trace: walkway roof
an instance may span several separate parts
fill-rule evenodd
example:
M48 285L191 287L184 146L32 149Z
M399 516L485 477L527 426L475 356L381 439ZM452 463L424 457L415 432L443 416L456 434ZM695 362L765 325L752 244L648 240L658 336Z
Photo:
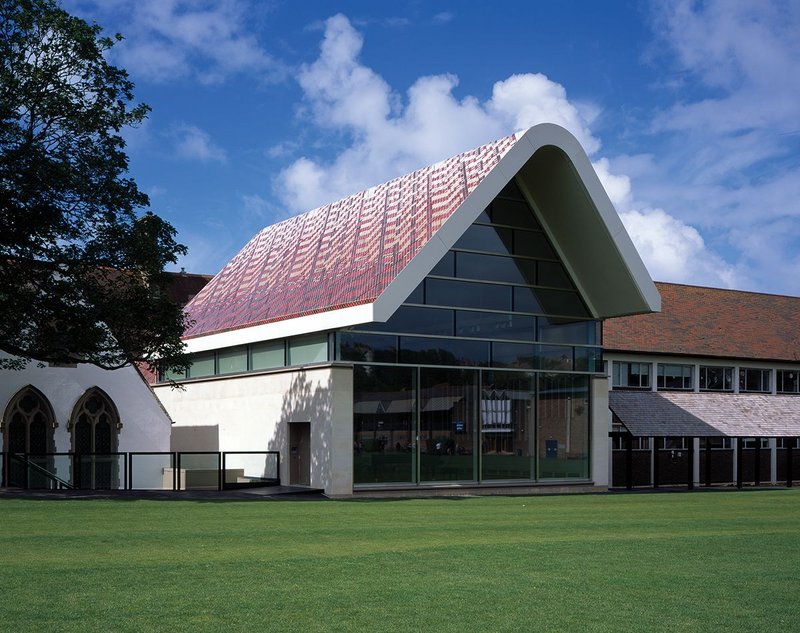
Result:
M716 436L739 437L800 437L800 396L785 395L675 392L627 391L611 391L609 395L609 408L619 420L635 437L695 437Z

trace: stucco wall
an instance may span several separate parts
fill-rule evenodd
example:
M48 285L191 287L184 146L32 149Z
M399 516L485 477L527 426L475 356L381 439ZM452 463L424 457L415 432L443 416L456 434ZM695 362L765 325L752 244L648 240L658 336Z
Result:
M58 425L54 432L55 452L69 452L71 448L71 438L67 426L75 405L83 394L92 387L99 387L111 398L119 413L122 426L119 436L118 450L122 452L147 451L159 452L169 450L171 421L148 386L133 367L125 367L114 371L104 370L92 365L79 364L75 367L39 367L34 361L21 371L0 371L0 413L4 413L11 399L22 388L31 385L43 393L51 405ZM0 447L4 441L0 435Z
M591 400L592 404L591 425L591 477L596 487L608 487L610 478L610 442L608 434L611 429L611 414L608 407L608 380L604 377L592 377L591 382Z
M275 450L281 453L281 480L287 482L289 478L289 424L293 422L310 422L311 444L311 486L325 489L328 495L352 494L352 422L353 416L352 393L352 367L343 365L326 364L322 366L186 381L180 391L164 385L153 388L174 421L173 450L188 450L192 431L187 427L200 427L207 433L207 427L218 427L217 444L204 450L237 451ZM200 450L196 442L192 442L191 450Z

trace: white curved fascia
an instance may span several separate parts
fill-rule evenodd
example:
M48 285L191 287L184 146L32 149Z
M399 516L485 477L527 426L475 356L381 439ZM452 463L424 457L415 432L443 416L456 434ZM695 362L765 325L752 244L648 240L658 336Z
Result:
M423 248L395 278L373 304L375 321L385 322L389 318L487 206L518 173L538 150L546 146L553 146L563 151L571 161L606 228L608 236L625 262L632 281L643 301L642 311L660 311L660 296L641 259L583 149L573 135L563 128L554 124L545 123L531 127L514 144ZM591 293L583 289L584 297L592 307Z
M319 332L335 330L350 326L374 321L373 312L373 304L365 304L259 325L193 338L185 340L187 353L193 353L213 350Z

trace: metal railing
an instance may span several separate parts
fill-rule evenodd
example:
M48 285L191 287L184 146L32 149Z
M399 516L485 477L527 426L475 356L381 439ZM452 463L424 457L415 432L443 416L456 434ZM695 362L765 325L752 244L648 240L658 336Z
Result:
M170 452L54 453L39 454L27 453L0 453L0 486L29 489L138 490L164 490L168 491L236 489L280 485L280 453L276 451L227 451L223 452Z

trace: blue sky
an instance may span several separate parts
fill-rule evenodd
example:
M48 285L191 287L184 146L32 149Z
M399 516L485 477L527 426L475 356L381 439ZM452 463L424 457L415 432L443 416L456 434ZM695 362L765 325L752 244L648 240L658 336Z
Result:
M64 8L127 38L112 51L112 62L127 69L136 86L136 98L154 109L146 125L126 133L132 174L151 199L153 209L172 223L191 251L179 264L192 272L215 273L263 226L542 121L557 122L574 132L585 148L654 279L798 295L800 293L800 1L726 0L699 2L449 2L413 0L346 2L270 0L65 0Z

